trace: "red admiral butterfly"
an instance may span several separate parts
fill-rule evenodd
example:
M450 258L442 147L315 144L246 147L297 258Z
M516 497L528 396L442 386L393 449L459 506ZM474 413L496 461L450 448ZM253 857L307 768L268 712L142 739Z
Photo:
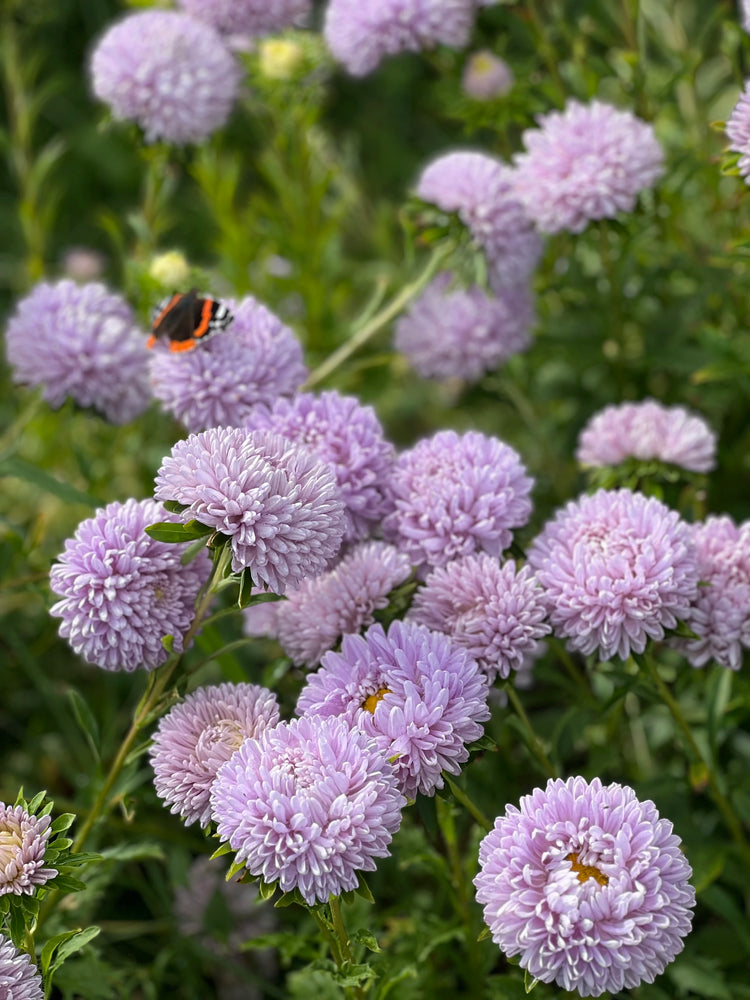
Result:
M233 314L220 302L208 297L200 297L195 289L185 293L177 293L159 303L154 312L152 324L152 333L147 342L147 347L152 348L160 338L168 341L170 350L174 352L192 350L197 346L198 342L227 327L233 320Z

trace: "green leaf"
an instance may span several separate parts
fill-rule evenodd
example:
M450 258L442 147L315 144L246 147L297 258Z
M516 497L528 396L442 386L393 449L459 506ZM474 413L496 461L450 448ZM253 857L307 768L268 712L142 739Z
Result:
M71 813L65 813L57 817L50 826L50 835L52 835L63 832L69 829L71 825L75 822L76 818L75 814Z
M67 483L62 482L43 470L12 455L0 461L0 477L11 477L19 479L70 504L80 504L89 507L101 506L102 502L95 497L78 489Z
M251 603L253 594L252 596L253 581L249 567L245 567L240 575L239 580L239 591L237 603L240 608L248 607Z
M375 899L363 874L360 872L358 875L358 884L354 891L354 893L362 898L371 904L375 903Z
M353 943L361 945L371 952L378 953L382 951L374 934L364 928L360 928L354 932L351 939Z
M180 559L181 565L185 566L192 562L205 548L208 541L208 536L206 536L192 542L192 543L187 546Z
M156 540L169 543L183 543L210 535L214 529L195 520L185 523L175 522L158 522L148 526L144 529L148 535Z
M100 761L99 747L100 743L100 731L96 720L83 696L75 688L68 688L66 692L72 708L74 717L85 737L95 761Z
M276 892L277 886L275 883L269 884L259 879L258 884L258 895L260 900L265 901L270 900Z
M30 800L27 806L27 811L31 814L35 814L41 805L46 795L46 791L40 791Z
M163 860L165 856L164 847L158 843L147 841L141 841L133 843L126 843L103 849L100 855L103 860L120 862L147 859Z
M540 981L532 977L528 970L524 970L524 985L525 993L528 994L535 988L536 988Z
M173 500L163 501L163 506L168 512L179 514L188 508L189 505L185 505Z
M42 951L41 962L42 973L45 977L63 964L67 958L79 951L83 948L100 933L100 928L95 925L84 929L78 929L58 935L47 942Z

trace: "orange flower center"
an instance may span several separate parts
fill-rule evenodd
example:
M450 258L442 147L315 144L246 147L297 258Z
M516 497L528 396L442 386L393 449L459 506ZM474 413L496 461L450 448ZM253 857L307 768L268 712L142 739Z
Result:
M378 703L383 699L386 694L390 693L390 689L383 687L373 694L367 697L362 706L363 709L373 714Z
M584 882L592 878L599 884L603 886L608 885L609 880L607 875L603 874L595 866L582 865L579 861L578 854L571 853L566 856L566 860L570 861L572 869L577 875L579 882Z

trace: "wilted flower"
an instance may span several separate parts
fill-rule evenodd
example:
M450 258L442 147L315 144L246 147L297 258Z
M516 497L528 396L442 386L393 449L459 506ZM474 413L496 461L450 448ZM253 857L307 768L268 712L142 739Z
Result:
M192 623L196 598L209 573L209 562L204 552L185 566L180 562L187 546L156 541L145 533L146 525L177 519L152 500L137 501L132 499L122 503L116 502L96 511L93 517L83 521L50 572L50 588L61 599L51 607L50 614L62 618L59 633L88 662L110 671L132 671L139 667L154 669L167 659L168 653L162 642L163 636L172 635L174 651L182 651L184 634Z
M185 522L195 519L230 538L233 572L249 569L254 582L280 594L304 578L324 571L340 547L345 525L344 508L332 470L310 453L279 436L260 431L252 432L239 428L218 427L177 442L156 475L156 499L175 501L186 506L180 515Z
M495 558L481 552L455 561L433 570L415 596L407 619L448 635L473 656L492 682L497 674L506 679L512 671L525 670L537 651L539 639L549 632L542 592L534 575L528 567L517 570L514 561L509 560L501 566Z
M734 108L726 125L726 134L730 141L730 150L741 154L738 164L738 169L747 184L750 176L750 81L746 81L745 86Z
M445 636L417 625L394 621L386 634L380 625L372 625L363 636L345 635L340 652L326 652L319 670L309 676L298 700L297 713L309 717L343 716L350 726L374 738L388 759L396 758L394 765L400 786L407 797L415 798L418 792L431 795L444 784L443 771L456 775L470 754L466 745L482 736L482 723L489 718L487 683L476 662Z
M460 48L467 44L472 30L477 4L476 0L330 0L326 13L324 32L325 39L335 59L342 63L353 76L363 76L373 71L384 57L406 51L417 52L440 44Z
M43 1000L44 996L41 976L35 966L31 964L30 956L25 952L17 950L10 939L0 934L0 988L4 992L0 995L10 1000Z
M519 808L509 805L479 847L480 872L473 881L493 940L509 957L520 956L520 966L536 979L588 997L629 989L654 980L683 948L683 940L691 927L695 893L689 882L692 871L669 821L661 818L652 800L640 802L631 788L615 783L603 786L600 779L554 779L521 799Z
M278 398L271 407L257 406L250 412L245 422L248 429L272 431L311 451L317 458L330 466L335 476L346 511L347 524L344 541L364 539L385 513L384 485L395 461L394 446L385 440L382 427L373 408L362 404L354 397L341 395L334 390L317 395L303 392L289 400Z
M462 80L462 86L465 93L472 98L479 101L486 101L503 96L511 90L514 82L514 74L506 62L488 50L481 50L472 54L465 65Z
M374 541L357 545L328 573L302 581L298 589L288 592L288 600L273 606L275 614L274 632L286 654L297 663L312 667L317 665L324 653L333 647L343 635L357 632L374 622L374 612L388 606L388 595L392 589L407 580L412 570L408 558L386 543ZM255 616L252 628L256 635L259 624Z
M503 291L497 296L489 295L477 286L466 289L452 288L452 274L445 273L438 276L399 319L396 325L394 342L396 349L404 354L418 373L425 378L462 378L468 381L475 381L529 346L534 313L531 291L523 286Z
M394 508L382 522L385 536L407 554L415 566L443 565L458 557L480 551L499 556L512 540L512 530L527 524L531 511L530 493L533 483L515 451L499 440L473 431L461 435L447 429L419 442L412 450L401 453L387 487Z
M225 304L235 318L227 328L189 352L171 352L166 346L157 345L151 353L150 372L154 394L161 404L193 433L216 426L242 426L254 406L260 403L272 404L278 397L293 394L308 376L300 344L293 332L262 304L249 296L237 304L229 299Z
M580 434L576 459L583 465L592 467L616 465L631 457L643 461L653 459L679 466L690 471L706 473L715 467L716 437L704 420L681 407L666 407L651 399L640 402L608 406L593 416Z
M616 491L601 491L569 503L545 526L528 551L528 559L544 589L551 624L555 634L569 639L569 647L588 655L596 652L603 661L616 655L625 660L632 651L643 653L648 638L663 639L665 629L676 627L678 620L686 619L697 592L698 570L687 524L657 499L624 489Z
M516 171L499 160L480 152L454 152L439 157L426 167L419 178L416 189L418 197L437 206L445 212L456 212L485 253L490 271L490 284L495 292L527 285L541 255L542 242L515 191Z
M522 136L527 151L514 156L517 169L515 191L541 232L553 233L565 230L578 234L592 220L615 217L619 213L634 210L638 193L652 187L663 171L663 152L654 134L653 127L628 111L622 111L598 100L586 105L570 99L563 111L554 111L538 117L539 128L526 130Z
M259 35L275 32L302 22L309 16L312 5L311 0L240 0L179 0L179 5L188 14L200 21L212 25L220 31L232 34L242 34Z
M18 304L6 330L6 349L15 382L43 388L44 399L56 409L70 396L80 407L93 407L113 423L122 424L132 420L145 410L150 400L144 335L137 325L131 309L125 300L98 283L79 285L69 279L52 284L41 282Z
M110 106L114 118L135 121L143 130L147 142L164 141L180 145L199 142L224 125L230 113L239 85L239 68L218 32L209 25L178 12L161 10L147 10L131 14L112 26L99 41L93 53L91 64L92 85L95 95Z
M211 804L219 838L229 844L249 872L286 892L297 889L309 905L328 901L329 897L358 887L358 872L375 870L376 858L387 857L390 840L400 825L404 799L398 789L393 768L365 733L351 729L342 718L311 718L282 723L253 740L247 740L228 762L221 767L211 793Z
M49 815L35 816L28 813L21 805L10 806L0 802L0 894L31 895L36 889L58 874L57 869L44 867L44 857L49 839L51 819ZM4 984L2 964L0 959L0 988Z
M211 820L210 791L220 766L225 763L247 738L255 739L267 728L275 726L279 720L279 710L275 694L263 687L246 683L224 683L217 686L199 688L174 707L160 721L150 752L150 757L155 776L154 782L157 794L170 808L171 813L180 815L187 826L197 821L204 829Z
M691 525L690 532L695 548L699 579L704 586L699 586L689 618L688 625L699 639L676 639L675 643L694 667L700 667L711 660L736 671L742 666L743 650L750 647L750 521L737 526L729 516L710 516L705 522Z

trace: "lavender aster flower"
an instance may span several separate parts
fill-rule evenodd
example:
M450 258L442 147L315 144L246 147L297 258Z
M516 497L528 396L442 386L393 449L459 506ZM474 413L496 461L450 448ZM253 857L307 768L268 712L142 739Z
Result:
M423 377L445 379L455 376L473 382L529 346L534 312L530 290L523 287L502 291L497 297L489 295L477 287L466 289L451 288L452 275L445 273L438 276L397 322L395 332L395 347L407 357L416 371Z
M392 767L366 734L352 729L341 719L314 718L293 720L266 731L256 740L247 740L219 772L211 793L212 810L220 840L228 842L248 871L285 892L297 889L310 906L358 886L357 871L374 871L377 859L389 855L388 845L399 826L405 800L398 790Z
M172 813L181 815L186 826L198 821L203 829L211 820L210 791L219 769L248 737L255 739L267 728L275 726L279 720L279 710L275 694L262 687L246 683L225 684L197 689L161 719L150 752L150 757L155 776L154 782L157 794L169 806Z
M0 934L0 996L9 1000L43 1000L44 995L41 976L27 953L17 950L10 939Z
M173 635L173 647L177 652L183 649L183 636L193 621L195 600L208 575L209 561L204 553L184 567L180 560L187 546L156 541L146 534L145 527L156 522L177 519L152 500L137 501L132 499L122 503L116 502L96 511L93 517L83 521L50 572L50 588L60 599L49 612L63 620L58 631L86 661L109 671L132 671L139 667L154 669L167 659L168 653L161 641L165 635Z
M691 929L695 892L689 881L692 871L669 821L661 818L652 800L640 802L631 788L615 783L604 786L599 779L554 779L521 799L519 808L509 805L479 846L480 872L473 881L493 940L508 956L520 956L520 966L536 979L588 997L633 988L644 982L651 983L683 948L683 939Z
M484 251L490 270L490 283L495 293L526 285L538 262L542 249L542 242L516 192L516 171L495 158L479 152L454 152L439 157L426 167L419 178L416 189L418 197L437 206L445 212L455 212Z
M344 509L332 471L308 452L281 437L260 431L250 432L240 428L219 427L178 441L156 475L156 499L173 500L186 506L181 516L185 522L195 519L230 537L233 572L249 568L255 584L265 584L279 595L305 577L322 572L339 550L345 526Z
M188 14L198 20L212 25L220 31L230 34L241 34L260 35L280 31L304 21L310 14L312 5L310 0L228 0L179 0L179 6Z
M15 382L42 387L45 400L56 409L70 396L79 406L95 408L113 423L122 424L132 420L145 410L150 400L144 335L138 328L129 305L118 295L111 293L100 283L79 285L69 279L53 284L42 282L19 302L6 330L6 349Z
M693 667L699 667L711 660L736 671L742 666L743 649L750 648L750 521L737 526L729 516L712 516L702 523L689 526L695 548L699 579L708 586L699 586L689 619L689 627L699 638L695 640L675 639L674 644L683 651Z
M745 31L750 32L750 0L740 0L739 4L741 17L741 24Z
M446 634L473 656L492 682L498 673L502 678L508 677L511 670L525 670L537 651L538 640L549 632L542 592L534 575L527 566L519 570L511 559L500 566L496 558L480 553L457 560L434 570L416 594L407 619Z
M533 484L515 451L497 439L472 431L460 436L451 429L425 439L399 457L388 485L393 508L383 521L384 535L409 556L413 564L421 566L443 565L458 557L481 550L498 557L512 540L512 530L526 524L531 512L530 490Z
M446 637L418 625L394 621L386 634L380 625L372 625L363 636L345 635L340 653L327 652L317 673L310 675L298 699L297 712L304 716L343 716L351 727L374 738L389 759L397 758L394 765L400 788L411 799L419 792L430 796L444 784L442 773L458 774L469 753L466 745L482 736L482 723L489 718L487 683L476 662Z
M330 0L326 13L324 28L324 37L335 59L343 64L353 76L363 76L373 71L384 57L406 51L417 52L440 44L460 48L468 43L474 21L477 4L476 0Z
M746 81L745 86L734 108L726 125L726 134L730 141L730 150L741 154L738 164L740 175L744 178L746 183L750 183L750 81Z
M92 86L95 96L109 105L115 118L134 121L143 129L147 143L161 140L179 145L201 141L223 126L229 116L239 85L239 68L218 32L209 25L174 11L147 10L129 15L111 27L98 42L91 61Z
M346 511L347 522L344 541L364 539L387 510L382 488L395 462L395 449L384 438L383 429L372 407L363 405L354 397L341 395L335 391L329 391L317 396L311 393L300 394L289 400L278 398L271 407L257 406L247 417L246 426L252 430L265 430L282 435L291 441L310 450L317 458L330 466L335 476Z
M528 559L544 589L552 628L557 635L569 638L569 647L585 654L597 653L604 660L617 656L625 660L632 650L641 654L648 638L663 639L665 629L676 627L678 619L686 619L697 592L698 571L687 524L657 499L623 489L616 491L603 490L570 503L549 522L528 550Z
M407 579L412 571L408 558L393 547L382 542L370 542L357 545L328 573L302 581L298 589L290 592L287 601L276 607L276 635L285 652L297 663L312 667L317 665L325 652L333 647L342 635L357 632L373 623L375 611L388 607L388 593Z
M639 192L652 187L663 171L663 152L654 134L653 127L628 111L622 111L598 100L587 105L570 99L562 112L556 111L538 117L539 128L525 131L522 137L527 151L515 156L517 169L515 191L539 229L551 234L563 230L579 233L593 220L615 217L618 212L632 212Z
M57 869L44 867L44 857L50 835L50 815L36 816L30 814L20 805L12 807L0 802L0 894L31 895L35 889L57 875ZM0 970L0 986L2 986L2 974Z
M641 460L654 459L679 466L690 471L705 473L715 468L716 437L704 420L681 407L666 407L651 399L640 402L609 406L593 416L581 433L578 444L577 457L581 465L594 467L616 465L631 457Z
M190 352L171 352L166 345L157 344L151 353L150 373L154 394L168 412L172 413L192 433L216 426L241 426L257 403L271 404L280 396L290 395L300 387L307 375L300 344L293 332L262 304L248 296L238 304L228 300L226 304L235 317L229 327Z

